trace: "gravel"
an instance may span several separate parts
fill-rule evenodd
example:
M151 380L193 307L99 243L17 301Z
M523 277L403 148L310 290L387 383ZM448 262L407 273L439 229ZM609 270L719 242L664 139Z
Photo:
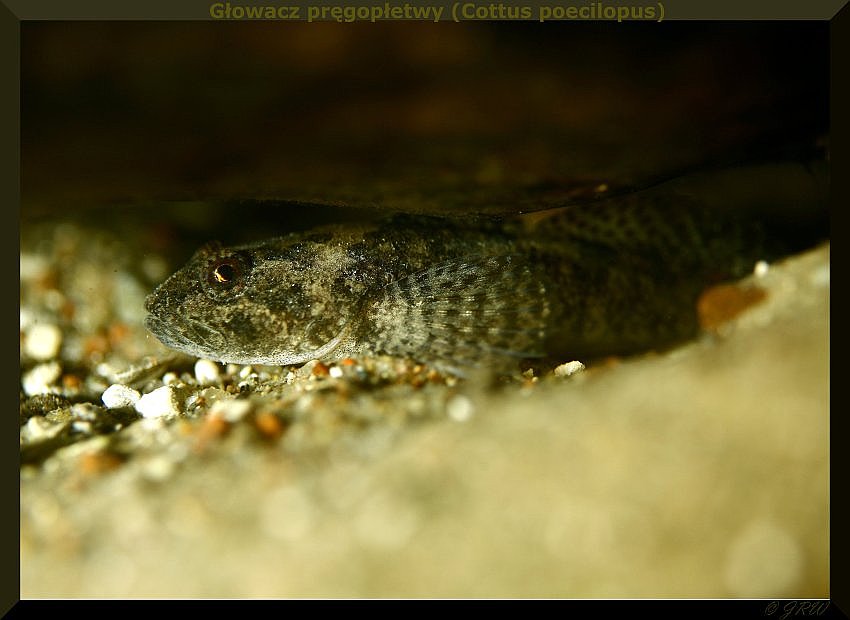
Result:
M144 418L174 417L180 414L180 408L177 396L177 392L171 385L167 385L158 388L149 393L144 394L135 404L135 408Z
M103 394L102 401L107 408L118 408L131 406L135 406L141 397L138 391L123 385L117 384L112 384Z

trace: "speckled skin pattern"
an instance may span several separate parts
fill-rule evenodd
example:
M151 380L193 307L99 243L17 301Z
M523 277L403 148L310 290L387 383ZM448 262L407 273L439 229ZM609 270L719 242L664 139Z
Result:
M758 196L751 195L764 174L776 181L787 176L785 169L769 169L728 182L718 175L676 181L622 197L494 221L453 220L403 215L370 225L326 228L227 249L210 243L152 293L146 301L148 329L167 346L201 357L224 362L282 365L384 352L460 371L469 366L508 366L521 358L588 359L665 347L693 336L697 330L695 300L708 284L748 274L759 259L769 260L813 241L786 221L780 226L754 208L789 200L808 214L824 200L822 180L812 184L803 172L790 192L765 184ZM705 195L705 188L720 187L717 194Z

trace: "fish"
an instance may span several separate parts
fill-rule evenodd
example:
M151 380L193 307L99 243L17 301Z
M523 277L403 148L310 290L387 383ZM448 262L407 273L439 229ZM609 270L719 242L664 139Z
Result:
M749 274L757 262L787 255L828 237L828 165L780 162L701 171L617 196L545 210L492 218L395 214L375 222L327 226L232 247L210 241L145 299L146 328L166 346L200 358L237 364L298 365L314 359L329 361L360 356L386 355L407 358L462 376L472 367L505 371L526 360L590 360L666 349L698 334L697 298L709 285Z

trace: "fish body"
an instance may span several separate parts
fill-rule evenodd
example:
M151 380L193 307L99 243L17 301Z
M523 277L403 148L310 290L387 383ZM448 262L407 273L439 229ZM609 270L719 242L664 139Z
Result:
M759 259L769 260L796 248L795 225L772 226L770 211L759 213L759 204L771 210L783 202L808 212L825 200L824 181L793 168L799 177L791 192L765 186L761 199L750 183L759 173L753 170L724 190L723 183L741 171L729 171L679 180L622 197L500 220L460 220L404 215L367 225L329 227L230 248L210 243L154 291L146 301L148 329L166 345L193 355L224 362L282 365L381 353L410 358L460 373L473 366L506 368L524 358L587 359L666 347L697 333L696 299L707 284L745 275ZM767 169L775 183L788 181L787 171Z

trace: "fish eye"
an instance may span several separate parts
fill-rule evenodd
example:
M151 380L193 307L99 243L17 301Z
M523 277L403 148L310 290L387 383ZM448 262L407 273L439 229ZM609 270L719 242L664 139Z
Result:
M218 297L223 294L230 294L234 291L242 288L249 266L248 260L238 252L231 255L217 256L205 264L203 276L207 284L206 289L211 296Z
M237 274L236 267L231 263L224 262L214 267L212 271L212 275L215 282L222 284L231 284L236 277Z

